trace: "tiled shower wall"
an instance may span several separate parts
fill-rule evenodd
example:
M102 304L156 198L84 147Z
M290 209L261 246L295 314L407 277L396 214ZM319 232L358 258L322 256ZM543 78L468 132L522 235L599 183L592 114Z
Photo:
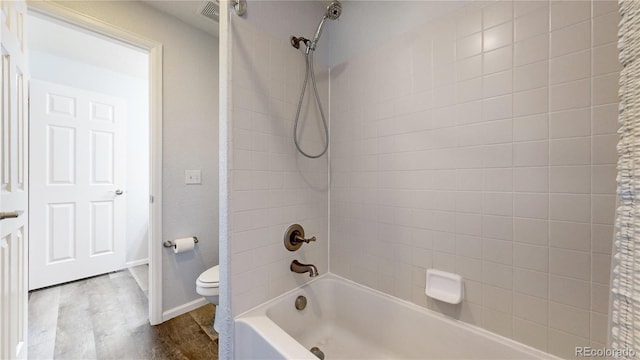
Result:
M331 271L366 285L557 355L573 357L575 346L601 346L606 343L608 299L615 200L618 60L616 47L618 18L616 2L566 1L501 1L470 5L331 69ZM454 307L425 297L425 269L434 268L457 273L465 278L465 301Z
M287 39L276 39L243 19L231 16L231 87L231 142L229 152L230 262L232 305L233 316L306 282L311 278L306 274L294 274L288 269L292 259L315 264L321 274L328 272L328 220L327 216L328 198L328 169L326 157L316 160L305 159L296 153L292 139L293 120L305 72L305 62L303 52L292 48ZM324 140L318 113L310 106L307 95L300 126L300 140L306 151L313 153L320 150ZM304 246L294 253L287 251L283 244L283 235L288 226L295 223L303 225L307 236L316 236L318 241ZM328 104L328 68L316 66L318 86L324 104Z

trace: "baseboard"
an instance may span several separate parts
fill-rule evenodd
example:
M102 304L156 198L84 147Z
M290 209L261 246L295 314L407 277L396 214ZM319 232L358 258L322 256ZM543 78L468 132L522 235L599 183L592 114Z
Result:
M210 303L203 297L192 301L165 311L162 316L162 322L167 321L173 318Z
M125 263L125 267L128 268L143 265L145 265L149 263L149 260L147 259L140 259L142 260L138 260L127 262Z

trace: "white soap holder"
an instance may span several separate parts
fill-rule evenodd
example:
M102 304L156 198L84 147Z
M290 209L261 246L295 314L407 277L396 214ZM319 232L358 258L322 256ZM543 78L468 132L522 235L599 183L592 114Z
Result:
M425 291L426 295L434 299L453 304L459 304L463 298L463 281L460 275L455 274L433 269L427 269L426 274L426 289Z

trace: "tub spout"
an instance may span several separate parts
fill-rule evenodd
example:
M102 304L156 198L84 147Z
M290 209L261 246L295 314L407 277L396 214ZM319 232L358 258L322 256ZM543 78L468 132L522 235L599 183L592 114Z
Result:
M293 272L302 274L308 272L310 277L314 277L318 275L318 271L315 265L311 264L303 264L297 261L298 260L293 260L290 266L290 270Z

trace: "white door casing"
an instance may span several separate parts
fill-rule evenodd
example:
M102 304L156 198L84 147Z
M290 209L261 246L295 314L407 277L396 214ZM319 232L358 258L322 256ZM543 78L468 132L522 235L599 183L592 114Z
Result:
M0 0L1 69L0 110L0 214L0 218L8 216L0 221L0 359L25 359L27 355L27 306L28 292L27 275L28 225L28 138L27 117L28 97L27 93L28 73L28 62L24 28L24 21L27 7L25 1L12 1Z
M126 176L126 108L124 99L42 81L32 80L30 84L30 207L31 241L29 251L29 289L35 289L122 269L125 265L126 255L125 241L126 215L125 186Z

